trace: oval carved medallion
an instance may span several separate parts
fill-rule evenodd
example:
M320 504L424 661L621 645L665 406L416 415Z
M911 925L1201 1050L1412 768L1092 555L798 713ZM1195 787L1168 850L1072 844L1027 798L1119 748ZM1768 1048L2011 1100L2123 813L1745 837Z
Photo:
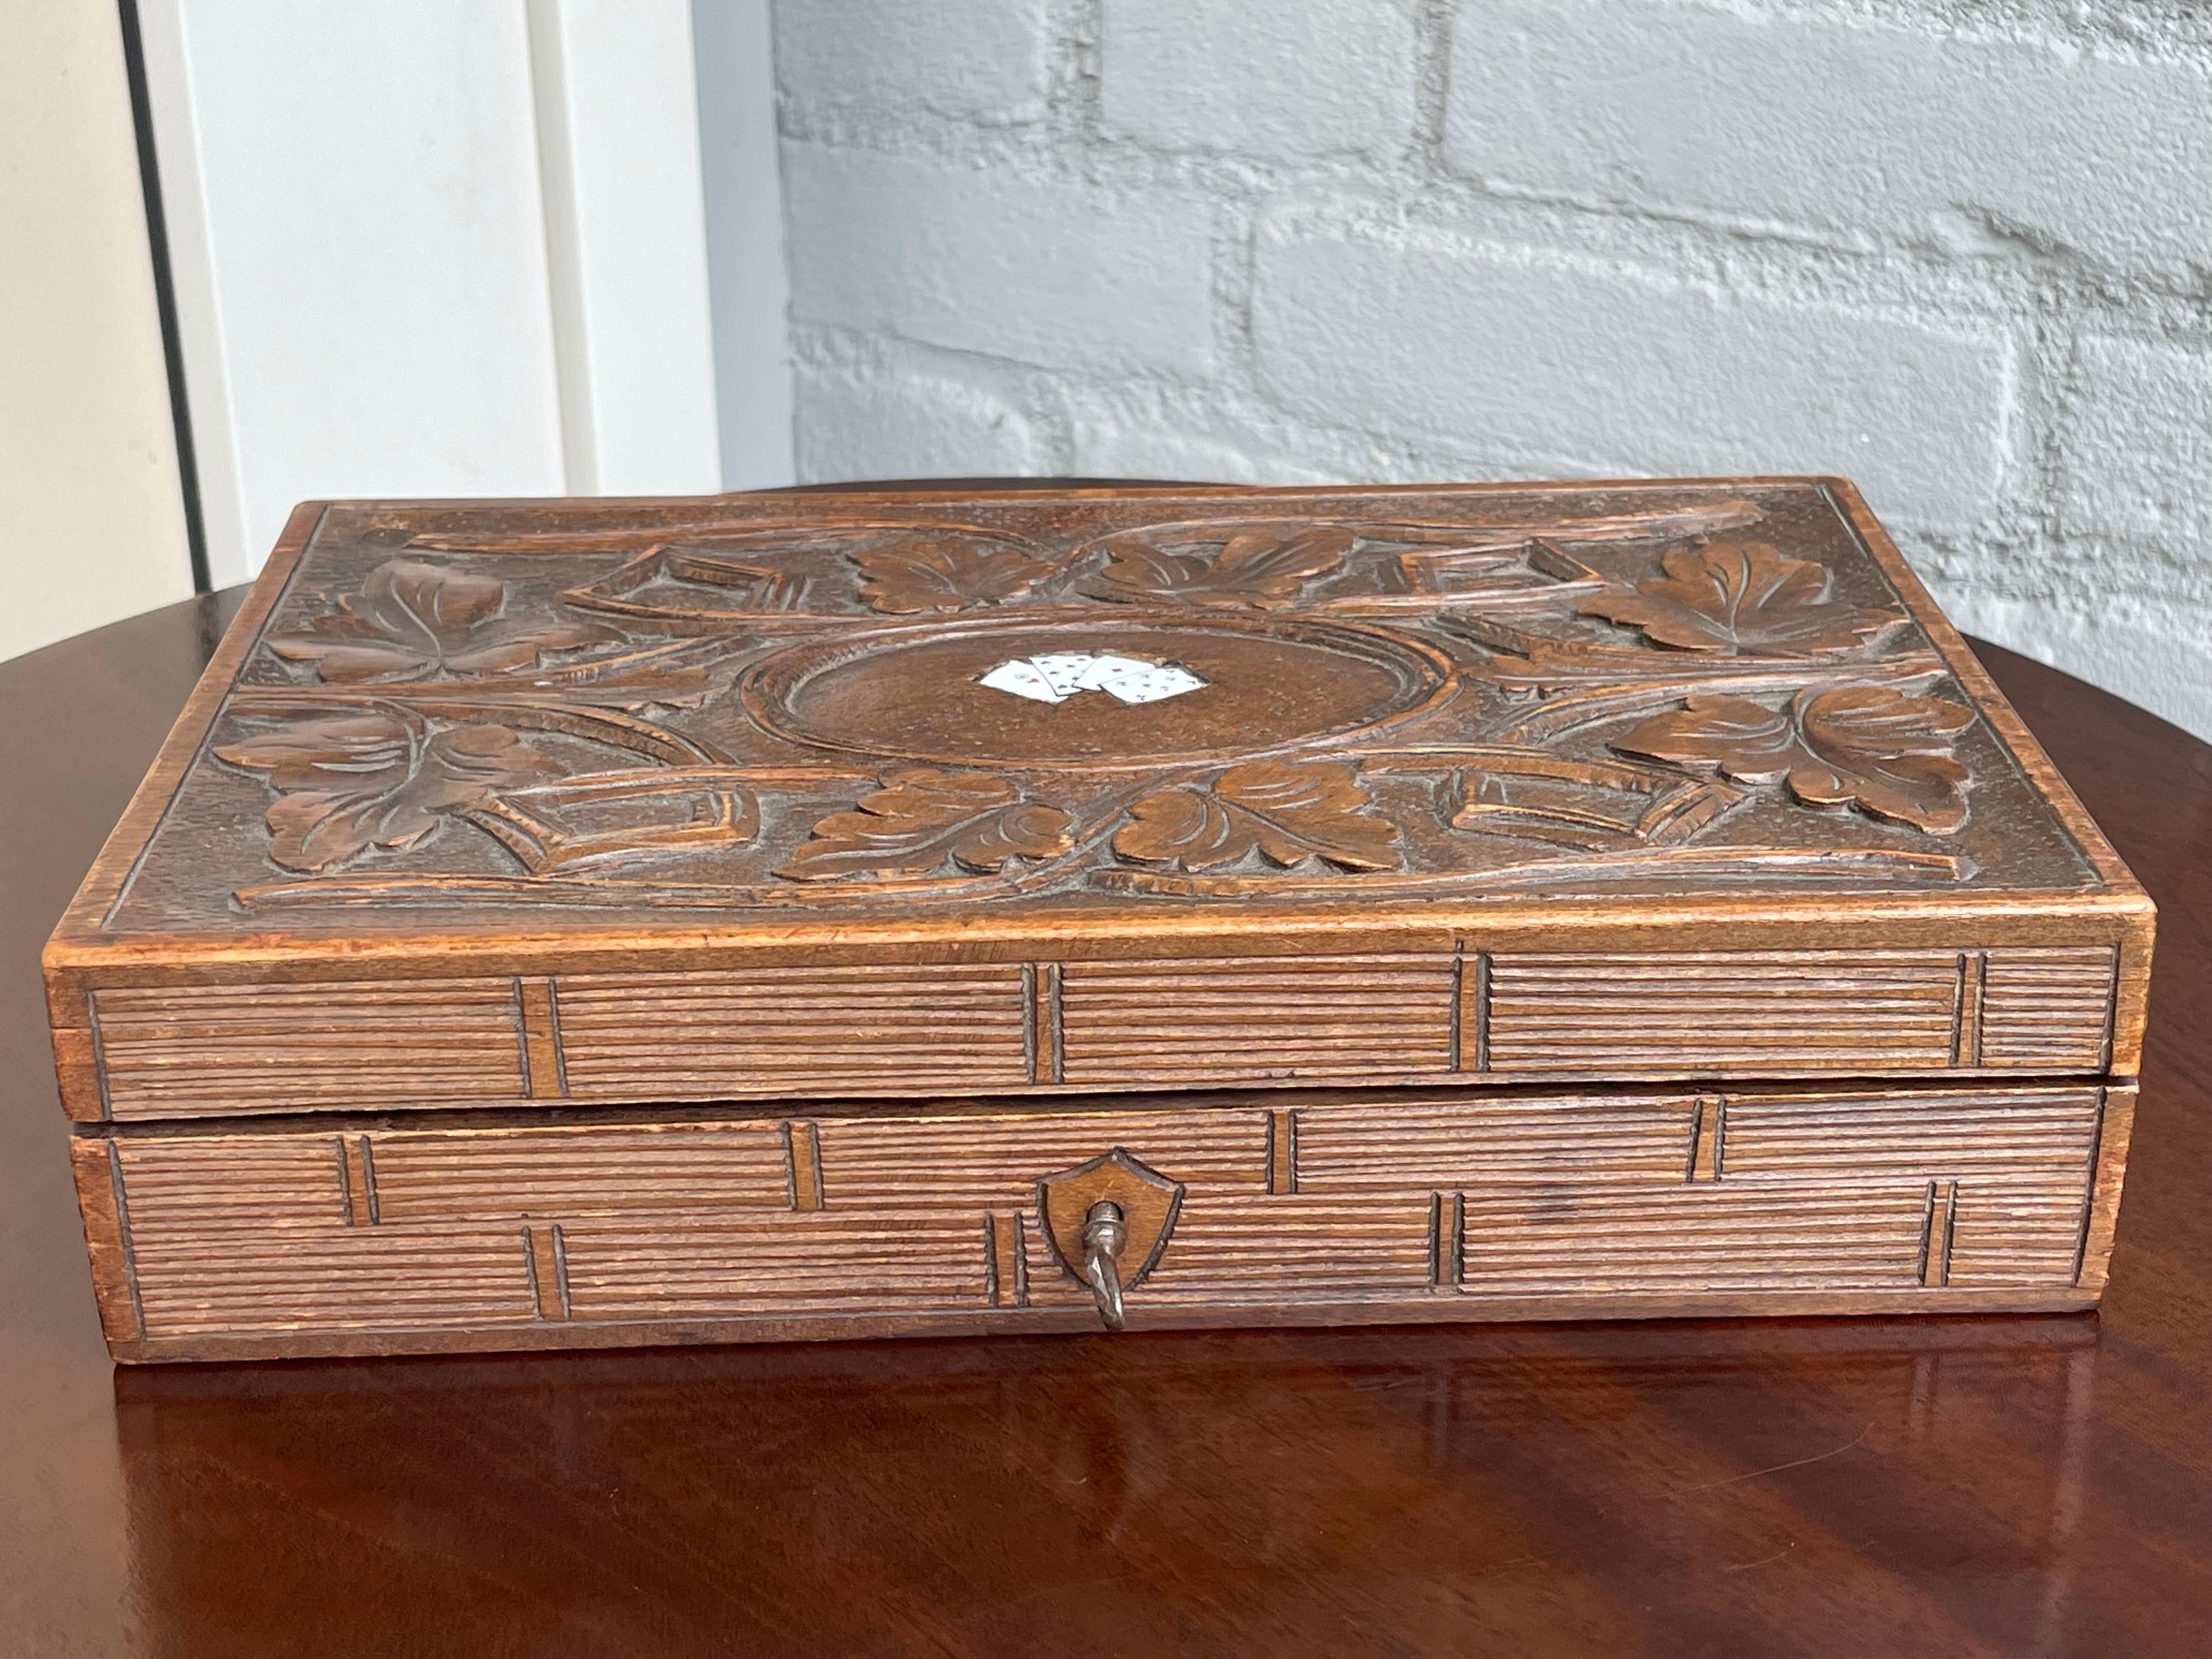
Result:
M878 630L798 646L761 661L739 686L746 712L764 728L811 746L981 766L1113 769L1259 753L1383 726L1425 710L1449 691L1454 672L1441 653L1403 635L1340 623L1222 618L1183 623L1103 617L1094 611ZM1176 665L1203 684L1182 695L1142 702L1091 691L1051 702L1009 696L984 682L1012 660L1076 653Z

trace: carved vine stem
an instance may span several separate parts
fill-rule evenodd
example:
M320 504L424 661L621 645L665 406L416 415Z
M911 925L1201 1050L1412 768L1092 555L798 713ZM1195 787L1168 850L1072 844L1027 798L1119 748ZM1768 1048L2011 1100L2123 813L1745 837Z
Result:
M501 723L599 741L675 765L727 766L732 759L701 741L620 711L595 709L520 692L484 694L428 685L387 684L360 687L241 687L232 695L230 713L274 714L325 709L333 705L404 704L424 714L460 720L495 714Z
M1536 745L1696 694L1755 696L1784 690L1868 684L1901 686L1940 678L1946 671L1939 658L1917 653L1875 661L1830 664L1800 662L1780 665L1740 666L1730 672L1652 678L1625 685L1617 683L1565 692L1513 711L1483 734L1486 741Z
M1047 886L1091 853L1119 825L1128 806L1161 777L1186 781L1205 775L1209 767L1158 774L1092 804L1089 818L1066 853L1012 875L878 878L851 886L839 882L732 885L556 877L443 878L410 873L361 873L315 879L259 884L239 890L235 898L246 908L266 908L299 903L356 905L388 902L525 904L549 902L692 908L749 906L799 908L911 900L938 902L965 896L1026 892Z

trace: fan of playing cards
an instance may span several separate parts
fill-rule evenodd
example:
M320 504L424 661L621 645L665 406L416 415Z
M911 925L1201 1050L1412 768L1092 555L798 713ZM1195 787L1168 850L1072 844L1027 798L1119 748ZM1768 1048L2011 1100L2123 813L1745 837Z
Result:
M1181 666L1109 653L1068 653L1043 654L1007 661L979 678L982 685L1042 702L1058 704L1084 691L1103 690L1126 705L1158 701L1205 687L1207 683Z

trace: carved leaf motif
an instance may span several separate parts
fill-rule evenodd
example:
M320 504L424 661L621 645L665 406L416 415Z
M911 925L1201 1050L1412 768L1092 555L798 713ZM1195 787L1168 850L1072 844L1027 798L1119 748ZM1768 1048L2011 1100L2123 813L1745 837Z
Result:
M1353 532L1335 526L1262 524L1244 529L1206 534L1203 526L1193 526L1188 532L1148 542L1130 536L1115 539L1107 563L1088 587L1094 597L1124 603L1171 603L1200 606L1284 607L1296 602L1306 580L1335 570L1354 543ZM1218 545L1210 558L1200 549Z
M1706 653L1814 656L1857 650L1878 634L1905 622L1903 616L1830 598L1830 573L1820 564L1784 556L1769 544L1744 542L1675 548L1662 558L1663 577L1639 583L1634 593L1607 593L1584 602L1581 612L1639 627L1649 639L1661 644Z
M947 534L914 534L853 551L849 556L866 578L860 594L877 611L895 614L953 611L1002 601L1028 591L1050 568L1012 548L987 544Z
M1370 798L1350 766L1333 762L1293 763L1255 762L1229 768L1208 788L1193 786L1164 789L1138 800L1112 843L1115 852L1129 860L1194 871L1217 869L1238 862L1255 848L1272 863L1287 869L1312 856L1352 871L1395 868L1399 863L1397 825L1369 811Z
M280 658L313 662L322 680L349 684L401 682L507 672L536 665L544 653L621 640L620 631L603 624L574 621L504 617L507 586L495 579L418 561L394 558L371 571L361 592L341 598L338 611L315 617L306 632L270 636L268 645Z
M1016 786L998 775L921 768L887 775L881 788L860 799L854 810L830 814L814 825L813 836L774 873L792 879L814 881L859 875L927 874L939 870L948 859L973 872L997 871L1016 859L1042 860L1070 850L1072 817L1056 805L1024 800Z
M1651 716L1612 744L1618 750L1722 773L1741 782L1763 783L1786 778L1791 793L1809 805L1856 805L1869 814L1943 836L1956 833L1966 823L1968 771L1951 753L1956 739L1973 721L1970 709L1942 699L1906 696L1887 686L1851 686L1799 693L1788 710L1774 710L1742 698L1692 695L1683 708Z
M559 775L559 767L508 728L494 725L465 725L431 733L425 725L379 712L302 721L216 749L218 757L236 768L264 773L280 797L266 811L275 862L310 873L327 869L375 845L396 850L413 846L435 830L444 816L488 802L497 791Z

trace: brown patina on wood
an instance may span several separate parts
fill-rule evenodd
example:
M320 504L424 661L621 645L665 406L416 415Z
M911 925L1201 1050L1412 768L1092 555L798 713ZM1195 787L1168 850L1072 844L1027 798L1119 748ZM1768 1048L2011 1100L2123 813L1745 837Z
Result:
M1184 1189L1174 1228L1127 1301L1131 1325L1711 1311L2085 1306L2102 1280L2141 1043L2152 908L1846 483L1750 478L1571 485L757 495L646 502L338 503L303 507L46 953L52 1018L110 1340L126 1358L1066 1327L1091 1296L1039 1224L1037 1182L1115 1152Z

